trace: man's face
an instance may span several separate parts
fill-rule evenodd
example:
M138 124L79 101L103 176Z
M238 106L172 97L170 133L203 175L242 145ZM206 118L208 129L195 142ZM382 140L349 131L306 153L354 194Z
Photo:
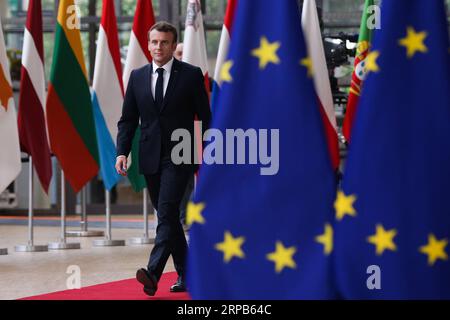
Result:
M182 60L183 52L183 43L178 43L176 47L175 54L174 52L174 57L179 60Z
M170 32L160 32L155 29L150 32L150 39L148 45L149 50L153 60L158 66L162 66L167 63L171 59L176 48L176 44L173 40L174 35Z

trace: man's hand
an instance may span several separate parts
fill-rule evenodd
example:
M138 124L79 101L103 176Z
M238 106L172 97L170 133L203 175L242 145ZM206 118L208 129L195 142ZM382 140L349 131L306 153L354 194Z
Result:
M125 155L121 155L117 157L115 166L117 173L123 176L126 176L127 174L127 158Z

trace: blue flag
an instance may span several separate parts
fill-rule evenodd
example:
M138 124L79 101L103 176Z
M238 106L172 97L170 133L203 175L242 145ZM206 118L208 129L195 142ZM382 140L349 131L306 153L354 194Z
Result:
M381 30L377 30L372 48L366 66L370 73L364 85L352 137L342 188L335 203L337 217L335 250L338 286L343 298L394 299L415 299L450 298L450 266L448 258L448 240L450 236L450 64L448 28L443 0L426 1L420 0L383 0Z
M116 147L109 131L99 104L98 98L96 92L92 92L92 101L96 132L97 136L97 141L100 159L100 173L106 190L112 191L110 190L120 181L121 177L117 172L115 168Z
M311 77L311 63L306 51L296 0L278 1L239 1L233 28L230 52L220 72L222 84L209 143L205 148L198 186L194 201L188 205L187 219L191 226L188 266L188 285L193 299L326 299L334 296L331 274L333 235L333 204L336 192L336 183L327 148L323 125ZM245 149L233 138L245 134ZM269 17L276 17L276 21L271 21ZM216 163L211 164L211 156Z

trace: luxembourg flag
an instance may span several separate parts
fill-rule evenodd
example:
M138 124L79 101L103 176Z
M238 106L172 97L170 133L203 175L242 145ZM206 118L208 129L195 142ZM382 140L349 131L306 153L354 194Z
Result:
M221 74L223 68L232 67L227 64L225 64L229 49L231 36L232 27L237 4L237 0L228 0L228 2L221 35L215 69L213 81L212 102L212 109L213 113L217 104L217 98L220 87L223 80Z
M101 168L100 169L106 190L110 190L119 181L120 177L115 170L116 150L113 138L117 136L117 123L120 118L123 101L124 93L122 81L122 74L117 27L114 6L114 0L103 0L103 6L101 22L99 30L93 84L93 92L92 96L97 137Z
M335 170L338 169L340 161L336 120L330 82L327 68L325 55L320 28L316 4L315 0L304 0L302 14L302 26L310 59L304 59L301 63L308 67L312 68L315 88L318 99L321 107L320 109L326 135L332 165Z

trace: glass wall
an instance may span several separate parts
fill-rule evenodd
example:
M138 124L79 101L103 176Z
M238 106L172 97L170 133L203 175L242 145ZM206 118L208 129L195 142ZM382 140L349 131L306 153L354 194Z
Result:
M20 74L20 63L23 40L23 29L28 4L28 0L0 0L0 12L8 50L8 54L11 60L11 70L17 91ZM340 32L357 35L359 27L364 0L316 0L321 7L325 34L336 35ZM102 7L102 0L75 0L80 9L81 19L81 35L86 65L91 77L93 73L93 63L95 59L95 46ZM227 0L202 0L202 8L205 24L207 52L209 63L209 74L213 74ZM181 42L183 38L187 4L188 0L152 0L156 20L167 20L173 23L179 29ZM42 0L44 28L45 73L48 82L53 53L55 20L58 0ZM122 60L124 64L137 0L115 0ZM113 199L114 203L141 205L142 199L141 195L133 192L127 181L123 180L114 192ZM91 205L103 203L104 194L102 184L99 178L89 184L89 197ZM342 71L339 85L345 86L345 75L351 72L352 66L351 62ZM450 9L450 0L446 1ZM300 5L303 0L299 0Z

